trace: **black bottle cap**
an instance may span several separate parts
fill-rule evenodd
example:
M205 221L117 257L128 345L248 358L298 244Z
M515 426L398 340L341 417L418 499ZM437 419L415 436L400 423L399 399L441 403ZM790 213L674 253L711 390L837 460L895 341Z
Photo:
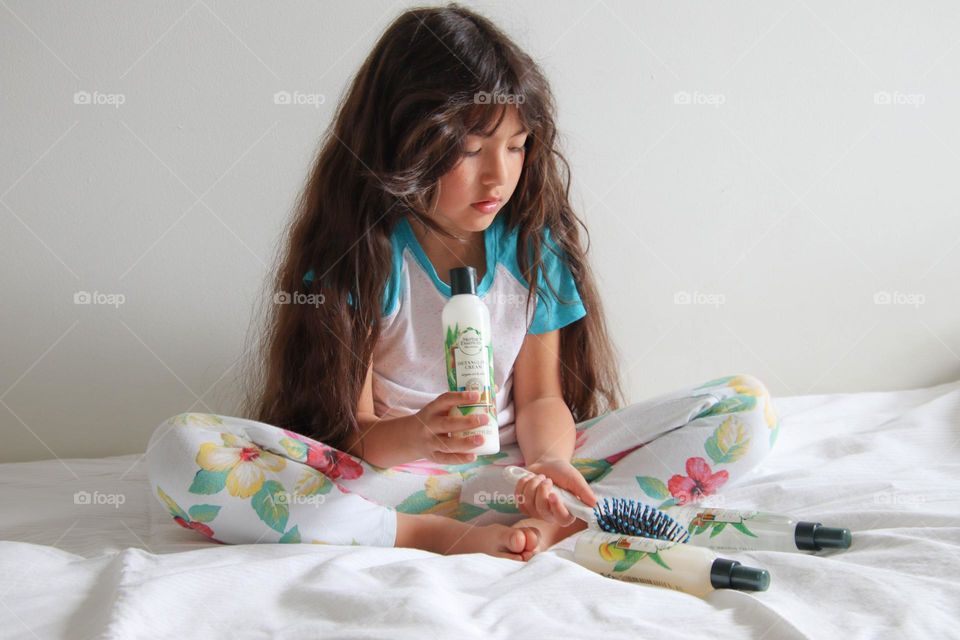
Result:
M817 551L827 548L840 548L845 549L851 547L852 537L850 530L845 528L825 527L819 523L803 522L798 522L795 531L795 542L798 550Z
M770 582L770 573L763 569L742 565L739 561L723 558L717 558L712 564L710 577L711 583L716 589L725 588L750 591L764 591L768 589Z
M476 294L476 270L470 266L450 269L449 273L451 290L451 295L466 294Z

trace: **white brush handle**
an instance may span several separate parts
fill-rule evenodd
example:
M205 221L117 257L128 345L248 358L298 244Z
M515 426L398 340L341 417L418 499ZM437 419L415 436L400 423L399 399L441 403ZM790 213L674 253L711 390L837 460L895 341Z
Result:
M579 500L575 495L564 489L559 487L554 484L550 492L555 493L571 514L589 524L595 521L594 510L590 507ZM523 478L530 476L537 476L533 472L521 467L511 465L504 467L502 472L505 479L512 482L515 486L516 482Z

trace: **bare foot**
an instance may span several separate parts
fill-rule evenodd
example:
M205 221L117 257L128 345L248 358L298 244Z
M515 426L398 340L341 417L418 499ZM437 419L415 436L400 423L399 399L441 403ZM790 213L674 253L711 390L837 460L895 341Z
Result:
M397 534L395 546L417 548L445 555L477 552L526 562L532 555L539 542L540 533L538 528L509 526L499 524L473 525L435 514L413 514L397 513Z
M534 548L522 554L524 562L537 553L544 551L571 535L587 528L587 523L577 518L571 525L564 526L535 518L524 518L511 526L526 529L533 528L539 531L538 541Z
M446 554L470 553L479 552L520 561L526 561L534 554L539 542L540 536L539 530L534 527L520 527L497 524L478 526L472 526L462 523L466 527L463 531L455 532L447 550L439 552Z

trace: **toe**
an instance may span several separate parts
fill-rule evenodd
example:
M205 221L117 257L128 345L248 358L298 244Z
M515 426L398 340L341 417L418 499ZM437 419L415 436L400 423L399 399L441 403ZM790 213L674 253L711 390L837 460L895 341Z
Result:
M514 553L519 553L525 550L526 546L527 535L524 530L510 528L507 532L507 537L506 546L508 550Z
M525 537L526 543L522 551L527 552L534 552L538 547L540 540L540 531L535 527L524 527L523 530L527 532Z

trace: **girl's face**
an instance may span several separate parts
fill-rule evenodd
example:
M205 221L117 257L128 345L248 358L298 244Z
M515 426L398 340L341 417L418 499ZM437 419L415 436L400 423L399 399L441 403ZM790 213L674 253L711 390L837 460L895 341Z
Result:
M519 180L523 166L527 133L520 121L516 106L508 104L506 113L497 130L489 138L473 135L466 137L465 152L458 164L440 179L440 189L434 219L446 229L459 235L483 231L491 224L498 212L509 200ZM495 201L491 206L480 206L483 201Z

